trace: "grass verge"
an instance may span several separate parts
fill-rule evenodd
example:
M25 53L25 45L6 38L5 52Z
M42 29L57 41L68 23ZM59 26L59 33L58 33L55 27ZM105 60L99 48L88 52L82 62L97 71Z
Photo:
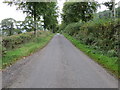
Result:
M6 53L2 58L2 69L6 68L6 67L11 65L17 61L17 60L22 59L22 58L30 55L30 54L35 52L42 48L50 41L54 34L53 34L46 32L40 35L40 36L35 38L28 43L24 44L23 44L18 48L11 50L7 51Z
M101 65L105 68L112 74L116 77L119 78L120 78L120 75L118 75L118 63L117 62L118 58L114 57L109 57L105 55L104 56L101 52L100 54L99 51L94 50L96 49L91 48L88 46L84 44L83 44L79 42L81 41L77 40L71 36L70 36L66 34L64 34L65 37L73 43L76 47L82 51L91 58Z

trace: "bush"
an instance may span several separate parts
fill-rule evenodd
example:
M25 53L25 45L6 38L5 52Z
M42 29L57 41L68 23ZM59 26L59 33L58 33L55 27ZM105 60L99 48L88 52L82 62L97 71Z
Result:
M119 24L120 25L119 21L120 23L120 20L113 21L111 20L104 20L100 19L102 20L92 21L88 22L83 25L80 30L78 34L82 41L89 45L99 46L101 49L107 52L110 50L115 50L113 51L117 52L117 48L120 43L118 40L118 31L120 28Z
M59 27L59 32L63 33L66 26L65 22L64 24L63 22Z

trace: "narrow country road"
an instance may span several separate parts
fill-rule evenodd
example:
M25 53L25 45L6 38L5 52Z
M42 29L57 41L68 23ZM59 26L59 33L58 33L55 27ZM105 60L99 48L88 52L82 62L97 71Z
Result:
M7 87L12 88L117 88L118 86L117 80L112 76L106 72L103 68L96 63L70 43L63 35L55 35L48 45L40 51L26 58L25 59L25 60L19 61L17 62L22 62L26 60L27 61L24 65L21 65L21 67L18 65L11 67L13 71L14 70L19 71L19 75L15 76L14 75L15 72L13 72L9 70L7 72L3 72L3 84L6 84L7 80L9 79L13 76L10 76L10 78L6 78L8 74L8 72L10 73L12 72L12 75L17 78L12 80L13 82ZM19 66L20 69L14 67L18 66L17 67ZM15 63L18 64L20 63Z

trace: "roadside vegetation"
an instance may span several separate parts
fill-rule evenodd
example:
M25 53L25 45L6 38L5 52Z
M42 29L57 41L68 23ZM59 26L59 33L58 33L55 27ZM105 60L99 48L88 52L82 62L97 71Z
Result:
M20 1L16 0L14 1L4 0L3 3L11 7L15 5L17 10L21 10L22 12L26 14L25 20L23 21L18 21L13 18L8 18L10 17L3 19L0 23L0 41L1 40L0 47L0 54L2 58L0 60L0 68L2 69L13 64L14 63L18 60L23 58L24 57L28 56L38 50L44 47L50 40L52 38L58 27L58 23L57 19L58 15L58 7L56 2L27 2L23 0ZM3 38L2 40L1 38Z
M17 35L10 36L8 37L4 37L3 40L3 46L2 61L2 68L4 68L11 65L17 61L18 60L23 58L24 57L28 56L33 53L39 50L45 46L50 40L53 36L55 34L53 34L49 32L41 31L42 32L37 32L37 38L36 36L35 38L33 33L25 33Z
M119 7L115 9L114 4L116 3L112 2L107 2L103 3L109 10L104 11L102 12L96 13L97 9L100 5L99 3L95 2L67 2L64 4L62 17L63 19L62 23L59 28L59 32L63 33L74 45L93 59L99 63L104 67L110 71L115 75L120 78L120 76L118 72L119 68L118 66L119 64L119 49L120 43L119 39L120 31L119 33L120 27L120 18L118 12L120 12L120 7ZM86 9L80 7L90 7ZM77 7L78 5L79 7L79 8ZM78 12L79 14L76 13Z
M78 40L69 35L65 34L64 35L65 37L73 43L76 47L82 51L92 59L99 63L101 65L109 71L112 73L110 74L112 74L116 77L118 77L118 61L117 63L118 58L116 57L108 57L110 56L106 54L102 54L104 53L99 50L95 49L95 48L88 45L84 44ZM119 77L120 79L120 76Z
M117 57L119 56L118 52L118 48L120 44L118 40L119 31L120 27L119 25L120 19L119 19L115 21L107 19L107 20L102 19L99 19L91 21L84 23L75 23L69 24L69 25L65 27L64 32L65 33L66 33L74 37L78 40L79 40L83 43L85 43L85 44L95 48L96 49L103 51L103 54L107 54L106 53L110 56Z

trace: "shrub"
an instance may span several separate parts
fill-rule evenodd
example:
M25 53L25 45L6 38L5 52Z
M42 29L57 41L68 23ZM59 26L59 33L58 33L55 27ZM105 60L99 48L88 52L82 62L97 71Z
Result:
M74 35L75 36L77 34L80 29L80 27L81 27L83 23L81 22L77 22L79 23L72 23L67 25L64 30L66 34L67 33L70 35Z

